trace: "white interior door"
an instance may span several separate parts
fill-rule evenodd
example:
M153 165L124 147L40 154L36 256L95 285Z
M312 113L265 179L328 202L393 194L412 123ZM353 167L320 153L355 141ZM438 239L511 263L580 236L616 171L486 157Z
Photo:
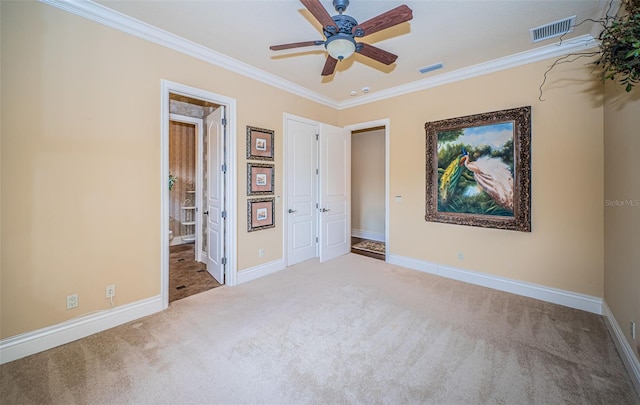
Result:
M288 266L313 258L317 256L317 229L318 177L317 173L318 165L318 143L317 139L318 129L317 124L299 121L288 117L287 124L287 174L287 205L286 209L288 238L287 245L287 262Z
M207 257L206 262L207 270L219 283L224 284L224 266L223 262L224 252L224 237L225 225L223 216L224 206L224 175L221 168L224 163L224 127L223 123L224 113L224 108L222 105L206 118L208 142L207 188L208 192L206 204L207 208L204 213L207 226L206 235Z
M319 221L320 261L326 261L350 252L351 227L350 223L351 165L351 134L349 130L320 123L320 184L319 207L320 217Z

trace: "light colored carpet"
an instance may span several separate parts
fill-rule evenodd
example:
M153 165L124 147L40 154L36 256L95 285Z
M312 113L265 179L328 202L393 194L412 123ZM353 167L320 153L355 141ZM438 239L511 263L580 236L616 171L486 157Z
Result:
M314 260L236 287L224 286L174 302L167 311L89 337L82 340L0 366L0 402L4 404L346 404L640 404L601 316L405 269L359 255L350 254L323 264Z

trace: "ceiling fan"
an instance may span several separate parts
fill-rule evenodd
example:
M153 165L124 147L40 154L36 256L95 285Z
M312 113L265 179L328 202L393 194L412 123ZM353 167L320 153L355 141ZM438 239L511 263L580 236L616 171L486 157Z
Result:
M324 45L329 54L322 71L322 76L327 76L333 74L338 61L349 57L356 52L387 65L394 63L398 56L369 44L354 41L356 37L360 38L413 19L412 11L407 5L402 5L359 24L354 18L344 13L349 4L349 0L333 0L333 6L339 14L332 17L322 5L319 0L299 0L323 26L323 32L326 40L307 41L270 46L271 50L276 51L300 47Z

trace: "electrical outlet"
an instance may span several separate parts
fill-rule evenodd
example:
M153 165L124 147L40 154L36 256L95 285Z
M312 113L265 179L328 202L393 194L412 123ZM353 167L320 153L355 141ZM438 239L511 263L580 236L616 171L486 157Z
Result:
M265 253L265 251L262 247L261 249L259 249L258 253L259 257L264 257Z
M464 259L464 254L461 252L459 252L457 256L459 261L463 261Z
M631 337L634 341L636 338L636 325L634 321L631 321L630 324L630 331Z
M73 295L68 295L66 299L67 305L67 309L72 309L78 307L78 295L76 294L71 294Z
M105 296L108 300L116 295L115 285L107 285L105 291Z

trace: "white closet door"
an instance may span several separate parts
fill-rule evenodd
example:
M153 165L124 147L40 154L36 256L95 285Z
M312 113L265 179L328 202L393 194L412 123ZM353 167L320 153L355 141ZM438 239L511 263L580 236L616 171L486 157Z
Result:
M318 187L316 171L318 167L318 150L316 136L318 129L317 124L306 122L292 118L287 118L287 205L285 214L287 218L287 262L288 266L313 258L317 256L317 212L316 205L318 201Z
M319 202L320 222L320 261L326 261L350 252L351 227L350 223L351 163L351 134L349 130L320 123L320 197Z

